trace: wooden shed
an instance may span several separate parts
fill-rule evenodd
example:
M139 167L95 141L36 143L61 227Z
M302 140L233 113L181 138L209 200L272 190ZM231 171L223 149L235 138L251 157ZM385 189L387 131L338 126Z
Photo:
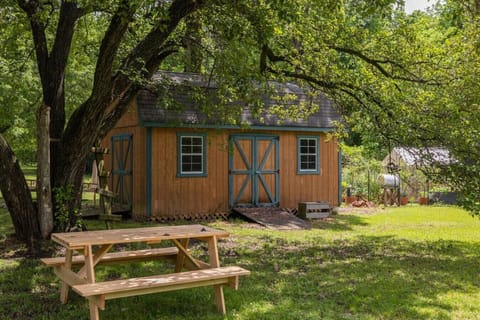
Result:
M102 142L110 151L106 163L111 171L110 188L117 196L117 201L130 207L133 217L140 220L151 219L167 220L219 216L238 206L257 207L278 206L284 208L296 208L300 202L311 201L329 202L333 207L339 204L340 194L340 154L336 139L327 135L334 130L334 122L341 120L332 102L323 96L309 97L296 85L289 83L280 86L283 93L296 96L289 103L314 103L319 105L319 110L306 119L282 121L272 114L264 113L259 121L247 106L241 110L239 125L223 124L213 117L198 109L190 96L192 87L212 89L212 84L202 79L200 75L184 73L161 73L161 77L169 76L173 100L182 106L182 110L165 108L155 93L145 90L140 92L125 114ZM263 97L267 109L273 102L269 97Z

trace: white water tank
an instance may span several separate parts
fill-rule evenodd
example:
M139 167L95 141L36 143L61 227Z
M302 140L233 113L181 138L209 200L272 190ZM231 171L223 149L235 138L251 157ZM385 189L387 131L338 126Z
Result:
M400 179L398 175L390 174L381 174L378 179L379 184L384 188L398 188L400 185Z

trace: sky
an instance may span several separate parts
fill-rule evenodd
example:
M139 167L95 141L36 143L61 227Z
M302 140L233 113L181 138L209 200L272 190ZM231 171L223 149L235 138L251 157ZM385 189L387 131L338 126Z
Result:
M411 13L415 10L423 10L430 6L431 6L436 2L438 2L435 0L405 0L405 9L406 13Z

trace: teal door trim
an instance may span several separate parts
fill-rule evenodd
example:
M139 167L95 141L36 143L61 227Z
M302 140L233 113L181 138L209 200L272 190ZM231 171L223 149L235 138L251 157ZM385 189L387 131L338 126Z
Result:
M132 209L133 183L133 145L132 134L118 134L111 137L112 154L111 161L112 174L111 179L112 191L119 196L114 201L122 206L126 205L128 209Z
M256 207L263 207L278 206L279 202L279 189L280 185L279 166L279 140L278 136L264 135L230 135L230 142L229 165L229 206L234 207L238 205ZM237 194L234 194L234 175L246 175ZM242 140L250 140L250 149L251 158L247 157L244 150L238 142ZM240 200L245 192L250 181L252 198L248 202L240 203ZM234 169L234 156L237 151L245 167L245 169ZM271 155L272 151L275 152L275 161L273 169L265 169L265 164ZM259 154L258 145L259 141L269 141L269 145L263 154ZM274 183L275 190L272 192L271 188L266 181L265 175L274 175L275 182ZM268 197L268 202L260 202L259 192L261 186Z
M152 213L152 127L148 127L146 130L146 215L148 220L150 220Z

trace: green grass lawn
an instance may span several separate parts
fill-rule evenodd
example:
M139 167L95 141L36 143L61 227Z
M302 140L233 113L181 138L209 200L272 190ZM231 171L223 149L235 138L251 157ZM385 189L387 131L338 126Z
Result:
M416 207L412 206L378 211L374 213L343 213L331 219L314 222L312 230L294 231L272 231L242 221L216 222L209 225L229 231L233 236L220 243L222 265L239 265L251 270L252 274L241 279L239 291L225 290L228 319L478 319L480 312L480 281L478 277L480 266L480 220L473 218L464 211L453 207ZM51 270L41 265L38 260L26 259L17 254L19 247L4 236L12 231L8 216L5 211L0 211L0 319L88 319L88 305L85 300L72 293L70 303L64 306L59 303L59 283ZM225 319L216 313L211 288L200 288L107 301L106 311L101 312L101 319ZM129 265L99 267L99 278L109 278L147 274L170 267L159 262L148 262ZM103 223L87 220L88 229L103 228ZM197 254L206 255L198 243L193 249ZM123 222L116 227L138 226L138 223Z

